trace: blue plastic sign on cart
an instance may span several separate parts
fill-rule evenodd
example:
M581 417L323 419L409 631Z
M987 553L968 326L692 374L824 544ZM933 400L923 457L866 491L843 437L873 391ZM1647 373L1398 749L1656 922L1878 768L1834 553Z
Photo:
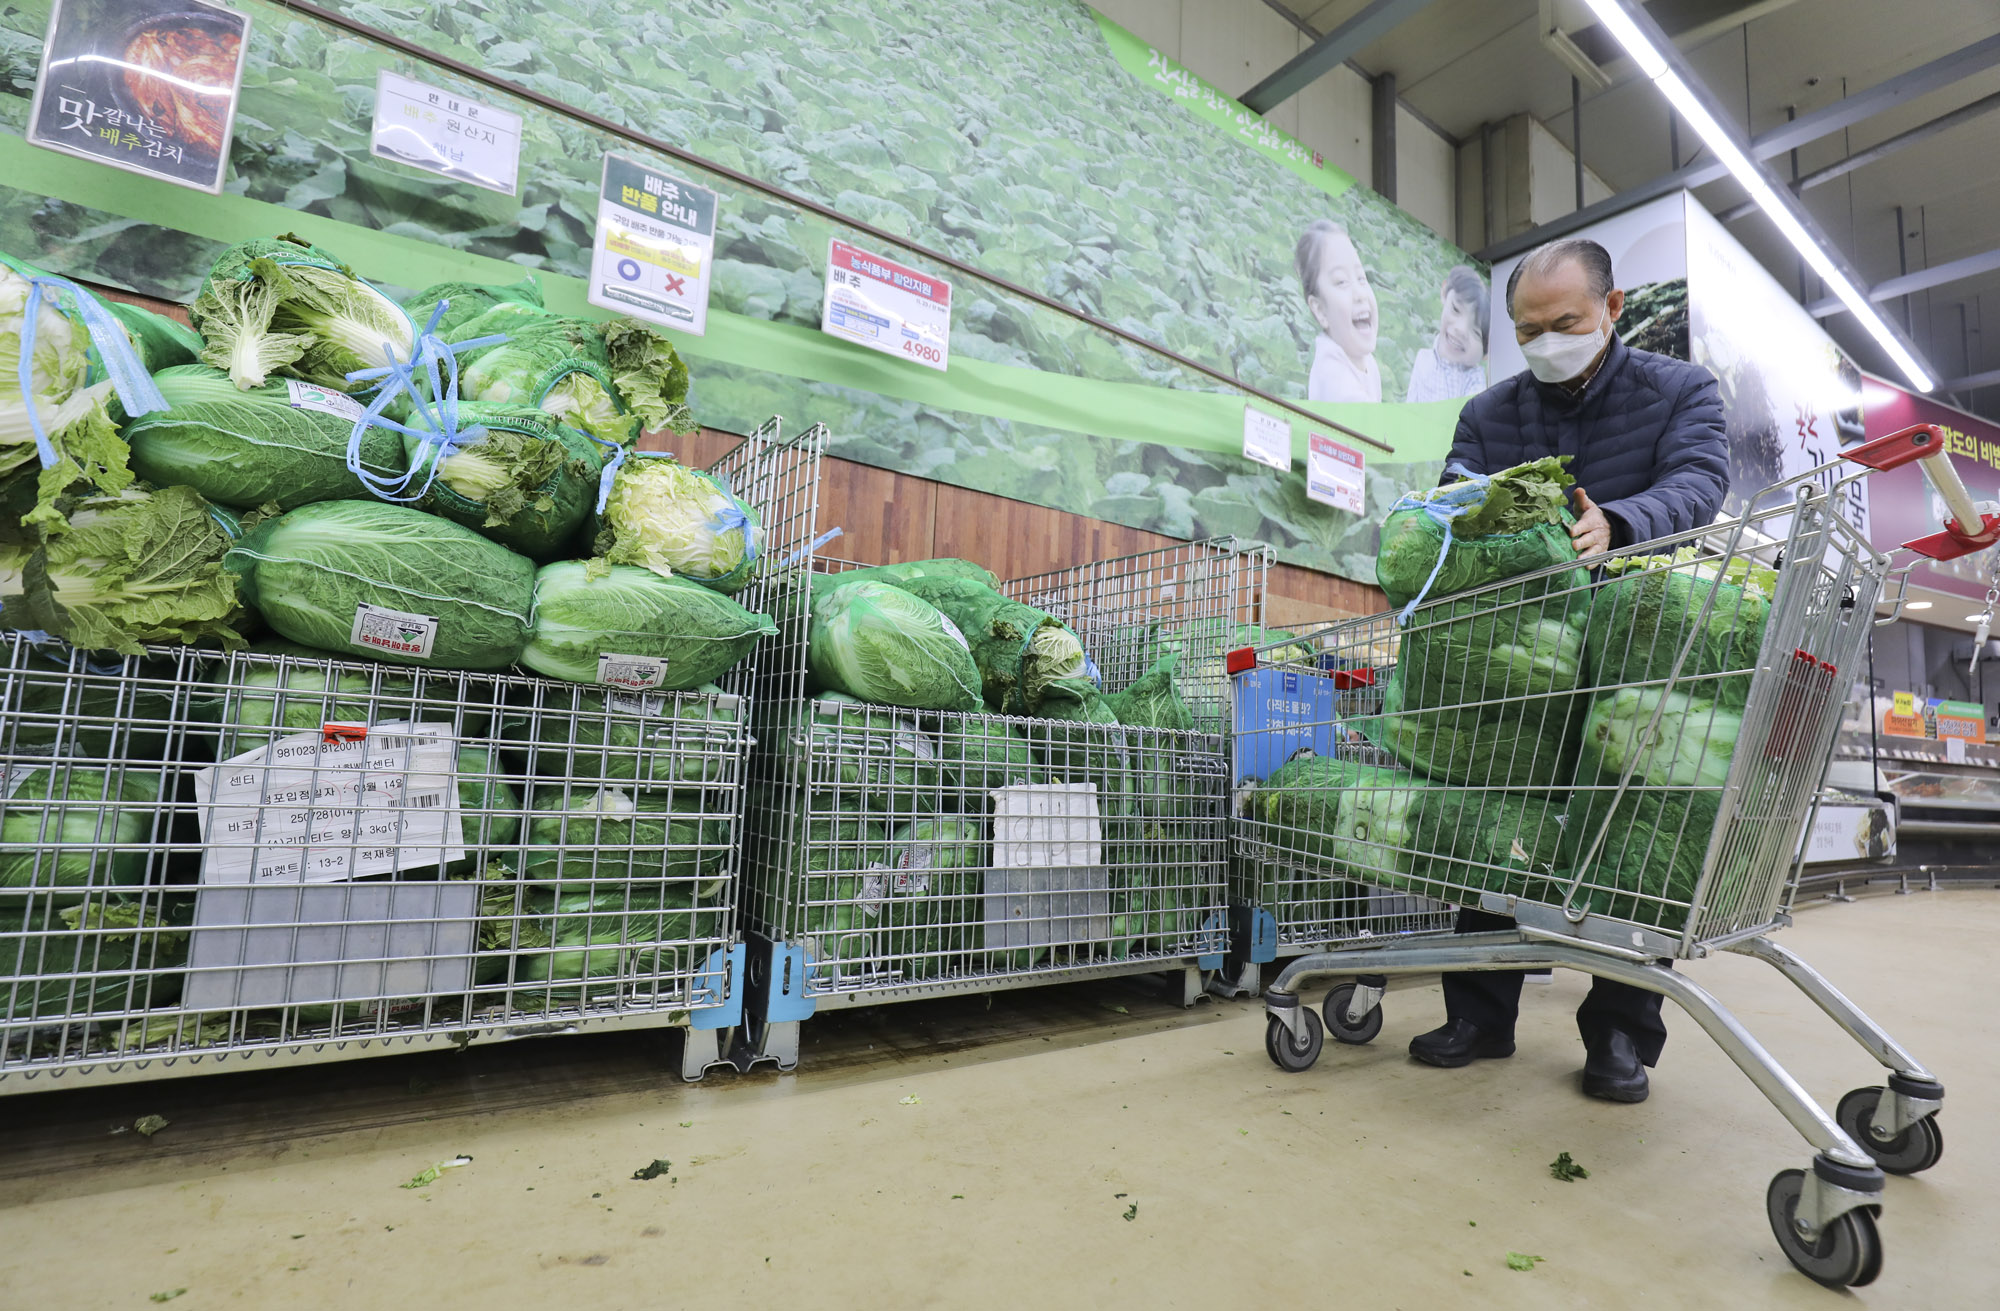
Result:
M1302 752L1333 757L1343 731L1337 720L1337 690L1334 678L1328 674L1288 668L1257 668L1235 675L1232 681L1234 777L1237 782L1265 779L1283 763Z

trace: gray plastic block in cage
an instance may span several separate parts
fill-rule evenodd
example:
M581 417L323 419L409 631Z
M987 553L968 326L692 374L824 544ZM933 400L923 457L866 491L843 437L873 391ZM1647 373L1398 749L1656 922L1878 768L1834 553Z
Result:
M471 982L479 893L473 882L399 883L359 881L334 884L201 887L198 891L183 1006L194 1011L463 994Z
M987 876L984 904L985 943L990 950L1053 946L1104 940L1110 936L1110 876L1102 855L1102 831L1094 784L1015 785L994 790L994 867Z

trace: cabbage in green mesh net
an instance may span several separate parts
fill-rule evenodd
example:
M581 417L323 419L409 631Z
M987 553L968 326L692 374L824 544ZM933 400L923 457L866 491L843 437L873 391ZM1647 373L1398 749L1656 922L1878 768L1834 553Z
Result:
M1567 490L1574 482L1565 469L1568 457L1555 457L1516 466L1493 476L1479 497L1477 487L1462 482L1405 498L1384 522L1377 559L1377 580L1393 607L1403 607L1423 593L1428 600L1449 596L1538 570L1572 562L1576 556L1565 526L1574 521L1566 506ZM1427 510L1463 503L1473 507L1453 520L1451 548L1445 550L1445 530ZM1576 578L1558 574L1536 585L1555 592L1587 582L1579 570ZM1438 576L1425 590L1435 568Z
M538 311L543 309L543 300L537 277L530 275L519 282L503 286L461 282L438 283L426 288L403 305L418 328L426 326L440 301L450 301L433 331L447 341L464 339L455 335L457 329L504 303Z
M985 793L1004 786L1048 782L1047 772L1025 733L1013 725L983 716L971 716L946 721L942 737L944 767L953 786L968 796L964 804L971 805Z
M983 944L984 872L991 859L983 823L978 819L939 818L898 825L888 846L889 887L887 948L909 977L928 978L967 968L969 954L979 950Z
M1239 624L1234 631L1231 644L1233 648L1251 647L1261 649L1260 661L1266 664L1295 663L1311 664L1315 655L1310 644L1288 630ZM1272 646L1276 643L1287 643L1281 646Z
M1280 831L1260 834L1294 858L1325 862L1335 875L1355 882L1439 896L1461 887L1517 895L1537 895L1562 858L1560 806L1533 798L1437 786L1406 771L1319 757L1305 757L1283 765L1252 795L1253 816ZM1297 899L1312 883L1282 872L1287 884L1268 877L1264 895L1271 900ZM1328 887L1315 905L1308 895L1307 919L1338 918L1340 890Z
M984 705L997 712L1037 714L1045 686L1054 680L1081 677L1085 669L1084 651L1077 636L1048 613L1006 597L985 580L993 575L966 561L936 560L858 570L835 575L820 585L837 587L884 581L938 608L966 638L980 673Z
M1579 779L1586 780L1603 775L1615 780L1630 770L1634 778L1659 786L1719 788L1726 783L1742 724L1742 714L1705 697L1658 687L1639 687L1597 693L1592 697L1582 736Z
M525 705L504 715L500 730L502 738L524 749L526 772L542 776L629 781L646 788L723 783L739 776L732 762L742 743L742 699L707 683L684 694L653 692L609 692L579 688L548 691L539 715Z
M517 303L497 305L476 319L460 324L447 340L461 342L501 334L506 340L459 354L459 395L461 399L537 407L561 422L613 446L629 444L641 434L638 419L617 394L611 364L598 324L558 315L531 312L532 308Z
M1708 679L1694 691L1739 710L1746 703L1775 587L1775 574L1741 559L1731 561L1726 578L1721 564L1697 564L1691 547L1674 556L1625 557L1611 561L1606 570L1615 575L1599 586L1591 604L1587 656L1591 681L1598 686L1664 680L1672 675L1683 648L1690 648L1678 675L1682 681Z
M1120 723L1130 726L1175 730L1191 730L1194 725L1192 712L1182 698L1177 682L1178 656L1169 654L1123 691L1106 694L1103 699Z
M1409 766L1434 780L1468 786L1540 791L1566 785L1583 711L1582 698L1573 695L1583 679L1584 644L1581 623L1567 622L1565 598L1509 605L1511 589L1491 598L1446 603L1421 610L1402 638L1397 665L1385 687L1381 716L1359 722L1364 734Z
M1715 791L1651 788L1637 782L1614 807L1616 776L1598 775L1593 786L1578 787L1570 802L1560 865L1566 872L1580 866L1608 815L1611 821L1603 843L1590 867L1576 902L1594 911L1674 932L1681 928L1719 819L1720 794ZM1534 894L1541 899L1560 903L1568 886L1558 881ZM1658 897L1682 904L1661 905Z
M920 727L914 717L863 703L836 692L783 708L773 730L778 736L774 756L781 777L798 789L816 794L831 793L876 812L928 815L939 808L944 762L936 739Z
M831 587L816 583L812 591L807 664L819 685L877 704L941 710L978 710L983 704L980 674L966 640L957 627L934 606L895 586L867 582Z
M648 792L614 786L598 788L554 782L535 787L521 871L528 879L567 891L597 890L611 884L673 882L704 898L721 889L732 824L713 813L715 806L697 794Z
M424 437L404 434L405 454L420 486L435 465L438 469L418 507L464 525L531 558L544 561L563 553L593 507L606 448L531 405L464 402L457 407L460 432L481 428L484 434L453 447L439 460L440 446Z
M749 813L769 837L768 866L758 861L749 876L766 884L760 890L765 898L796 907L789 929L804 941L812 970L823 983L839 983L844 967L866 972L882 968L859 962L880 960L889 889L885 825L838 808L833 797L759 788L751 796Z

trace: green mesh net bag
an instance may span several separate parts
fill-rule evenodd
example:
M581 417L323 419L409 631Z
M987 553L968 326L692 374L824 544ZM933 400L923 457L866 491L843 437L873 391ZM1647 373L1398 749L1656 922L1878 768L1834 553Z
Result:
M444 339L457 344L491 336L503 338L491 344L471 347L458 353L460 399L531 406L613 447L627 446L641 434L638 419L616 391L610 359L597 324L511 304L497 305L479 317L463 323Z
M202 361L228 373L239 388L261 387L272 372L340 391L349 390L348 374L387 367L411 355L418 329L401 306L354 274L339 258L292 235L257 239L228 248L217 258L190 308L191 322L203 339Z
M1680 662L1679 680L1703 680L1701 695L1740 710L1746 704L1776 585L1776 573L1738 557L1727 563L1700 561L1691 547L1671 556L1622 557L1607 563L1610 578L1598 587L1589 614L1588 668L1592 682L1599 687L1666 680Z
M517 404L465 402L458 406L459 439L444 443L437 434L409 431L402 436L411 476L428 484L417 507L461 524L540 562L562 554L593 508L607 448L535 407Z
M831 586L814 582L808 631L808 668L819 685L872 703L922 709L972 711L982 707L981 674L960 628L935 607L897 586L868 582Z
M940 610L964 636L980 673L983 701L990 710L1037 714L1045 687L1055 680L1081 676L1086 668L1083 649L1075 634L1048 613L1006 597L974 577L916 573L892 584ZM844 574L834 576L834 586L853 585Z
M834 794L866 803L871 814L881 810L903 815L928 815L938 810L945 763L936 738L922 729L913 716L860 702L837 692L824 694L783 708L775 725L779 775L800 791Z
M427 323L441 302L449 302L432 331L450 341L457 329L502 304L515 305L534 310L544 309L543 299L537 278L532 275L516 283L500 286L459 281L434 284L403 303L413 323Z
M1554 457L1519 465L1489 477L1476 477L1401 498L1384 521L1377 561L1377 580L1391 604L1402 609L1406 617L1425 598L1449 596L1576 560L1566 526L1574 520L1567 508L1567 489L1575 484L1566 470L1568 457ZM1579 570L1575 581L1560 573L1536 584L1551 592L1585 582Z
M1178 656L1167 655L1123 691L1105 694L1103 699L1120 723L1130 726L1172 730L1191 730L1194 726L1193 714L1182 697L1177 681Z

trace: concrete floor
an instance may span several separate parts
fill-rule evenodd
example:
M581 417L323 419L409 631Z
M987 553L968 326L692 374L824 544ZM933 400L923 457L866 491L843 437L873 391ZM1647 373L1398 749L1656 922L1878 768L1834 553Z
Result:
M1574 1089L1581 1056L1571 1018L1582 976L1527 990L1517 1058L1446 1072L1412 1064L1403 1045L1442 1013L1435 985L1397 990L1375 1045L1330 1049L1311 1073L1286 1077L1268 1063L1257 1005L1207 1002L1187 1013L1128 982L1016 995L825 1016L802 1073L671 1082L659 1056L570 1040L511 1045L501 1066L427 1057L0 1101L0 1303L16 1308L131 1307L184 1287L179 1307L657 1308L784 1299L828 1307L1336 1305L1345 1308L1528 1307L1789 1307L1980 1308L2000 1306L2000 1041L1981 991L2000 928L2000 891L1945 891L1812 909L1783 938L1890 1025L1947 1083L1945 1160L1927 1176L1889 1180L1882 1226L1888 1260L1879 1283L1846 1296L1794 1274L1768 1233L1762 1195L1773 1172L1807 1163L1809 1151L1691 1023L1679 1017L1650 1101L1635 1108L1587 1102ZM1764 966L1732 957L1691 965L1829 1107L1848 1088L1880 1080L1871 1063ZM398 1187L426 1166L462 1152L475 1160L420 1191ZM156 1109L174 1122L150 1140L112 1130ZM1546 1167L1563 1150L1592 1171L1586 1181L1556 1182ZM1507 1268L1509 1251L1546 1258L1529 1274ZM672 1161L665 1178L630 1177L655 1157Z

